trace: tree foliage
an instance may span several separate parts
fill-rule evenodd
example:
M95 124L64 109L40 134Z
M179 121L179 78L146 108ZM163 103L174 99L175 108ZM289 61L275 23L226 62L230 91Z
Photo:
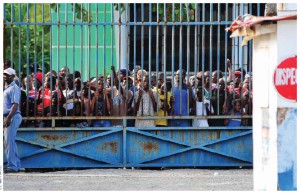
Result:
M17 66L21 65L21 70L23 74L27 74L27 66L36 62L41 68L43 57L44 59L44 64L45 72L49 70L51 48L51 44L50 40L51 36L51 25L17 25L13 23L13 22L52 22L51 13L56 13L62 4L53 3L49 4L26 4L22 3L14 4L9 3L5 5L4 35L4 56L5 56L4 60L13 59L15 65L14 68L17 68ZM75 7L76 18L84 21L88 21L88 12L83 4L79 4L75 3L70 6L73 10ZM6 22L12 22L12 23L11 25L7 25Z
M196 4L194 3L185 3L179 4L179 3L174 4L174 19L173 16L173 5L172 3L160 3L157 4L153 3L152 6L152 12L157 13L158 10L159 16L159 21L164 21L164 19L165 13L164 15L165 8L166 10L166 19L168 22L177 21L194 21L195 19L195 12ZM121 7L121 12L124 12L125 10L125 4L123 3L120 4L116 3L115 2L114 6L117 11L119 10L119 7ZM180 6L181 4L181 17L180 14ZM166 9L165 6L165 4L166 4Z
M180 13L180 4L174 4L174 19L173 16L173 4L171 3L167 3L166 6L166 19L168 22L177 21L192 21L196 18L194 18L195 8L196 5L193 3L185 3L181 4L181 16ZM160 21L164 21L164 6L165 8L164 4L160 3L161 4L153 4L153 9L152 7L153 12L159 12Z

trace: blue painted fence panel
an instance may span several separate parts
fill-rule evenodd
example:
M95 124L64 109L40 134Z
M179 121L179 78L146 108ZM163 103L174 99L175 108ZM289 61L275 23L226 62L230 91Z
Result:
M85 128L84 130L68 128L69 129L47 129L23 128L18 131L17 138L17 143L22 165L25 168L79 168L110 167L193 167L197 166L206 167L252 166L253 149L252 148L252 130L244 130L235 129L231 130L193 129L186 128L173 130L168 128L164 130L152 128L149 130L145 129L131 128L112 127L105 129ZM126 139L124 147L123 139ZM124 160L124 152L126 159Z

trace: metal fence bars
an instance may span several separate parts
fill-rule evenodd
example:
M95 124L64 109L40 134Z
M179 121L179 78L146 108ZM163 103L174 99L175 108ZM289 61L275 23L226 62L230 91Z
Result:
M246 14L261 15L263 4L195 4L191 3L173 4L80 4L76 3L46 4L12 4L4 4L4 59L12 62L21 81L22 99L20 104L23 120L17 135L17 143L23 168L138 167L193 167L197 166L214 167L252 166L252 69L252 41L247 46L241 47L242 38L231 39L225 30L237 16Z

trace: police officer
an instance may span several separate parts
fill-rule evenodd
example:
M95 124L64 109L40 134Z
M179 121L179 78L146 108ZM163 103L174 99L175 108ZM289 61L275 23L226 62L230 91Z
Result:
M16 76L15 70L11 68L4 69L3 77L6 84L4 91L3 104L4 102L3 109L4 121L3 125L4 131L4 142L5 150L7 161L7 165L4 169L4 173L15 173L19 172L20 168L20 160L18 156L17 146L15 140L17 132L22 120L22 117L20 113L19 102L20 104L20 88L16 84L14 80L15 74Z

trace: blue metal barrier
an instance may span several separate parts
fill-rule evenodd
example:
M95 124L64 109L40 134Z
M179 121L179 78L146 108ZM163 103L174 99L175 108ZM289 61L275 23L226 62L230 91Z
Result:
M94 76L98 79L100 72L106 77L111 72L108 66L113 65L118 69L125 68L131 68L135 69L138 64L150 74L161 72L169 74L174 87L174 72L178 69L187 71L187 78L200 72L207 70L212 74L213 70L227 70L226 58L232 58L233 70L239 67L246 69L251 73L251 59L252 47L241 47L241 39L229 39L229 34L222 31L231 24L233 19L248 12L254 12L251 8L256 7L255 15L260 15L260 4L225 4L195 4L193 10L195 14L193 20L190 14L184 15L184 8L187 14L192 11L187 4L180 4L179 21L175 19L175 4L171 5L172 14L170 22L167 17L167 4L163 4L163 18L160 11L153 14L154 4L124 4L126 21L121 21L121 4L118 4L119 8L115 10L116 4L87 4L88 19L84 19L81 3L81 19L75 18L75 4L56 4L55 9L48 5L49 17L45 18L46 12L44 3L41 10L42 22L37 17L37 5L33 3L34 9L33 20L30 16L30 5L26 4L27 17L21 17L21 8L24 4L19 4L19 21L15 21L14 4L4 4L4 19L5 29L11 32L11 39L9 58L17 64L20 77L22 72L28 75L31 56L35 64L34 74L37 70L37 60L41 59L41 66L44 74L47 64L50 71L55 70L59 71L61 66L66 66L73 70L77 70L83 73L82 79L88 80ZM17 143L23 168L69 168L108 167L220 167L247 166L252 166L253 161L252 132L252 126L226 127L210 127L200 128L195 126L187 127L126 127L127 119L157 119L164 118L169 120L180 119L209 119L242 118L242 116L222 115L218 107L216 117L191 115L187 116L141 117L133 116L129 117L87 117L83 116L75 117L71 116L59 117L33 117L25 116L22 120L52 120L51 127L40 128L31 126L19 128L17 136ZM117 119L123 119L123 126L117 127L89 127L83 128L55 126L56 121L68 119L73 120L79 119L96 120L106 119L110 120ZM21 41L18 45L19 49L15 51L13 40L15 36L13 27L19 28L18 39L26 38L26 62L21 56ZM37 53L37 41L34 41L34 54L30 56L30 33L42 35L42 49L41 54ZM128 50L122 50L121 41L122 26L126 26L130 32L128 38L132 37L132 45L127 45ZM44 56L44 33L50 25L50 56ZM124 65L120 58L122 51L132 55ZM182 90L180 90L180 112L183 112L182 95ZM20 28L26 26L26 34L21 35ZM12 7L10 14L6 9L8 5ZM167 37L171 37L171 45L168 45ZM116 13L119 17L119 22L114 19ZM223 78L227 81L228 76L226 72ZM33 33L28 27L34 26ZM183 83L180 73L180 86ZM167 76L164 76L164 82L167 82ZM116 46L117 39L121 46ZM210 78L210 89L213 84ZM252 118L250 114L244 118ZM213 91L209 89L210 97ZM146 43L145 36L149 39ZM115 59L118 52L119 58ZM158 10L159 4L155 4ZM8 20L8 14L12 15ZM118 37L114 36L118 31Z
M87 128L83 129L73 128L20 128L18 131L17 142L22 163L22 167L27 168L67 168L110 167L217 167L252 166L252 132L251 128L212 128L208 129L182 128L140 128L130 127L126 128L118 127L112 127L110 128Z

